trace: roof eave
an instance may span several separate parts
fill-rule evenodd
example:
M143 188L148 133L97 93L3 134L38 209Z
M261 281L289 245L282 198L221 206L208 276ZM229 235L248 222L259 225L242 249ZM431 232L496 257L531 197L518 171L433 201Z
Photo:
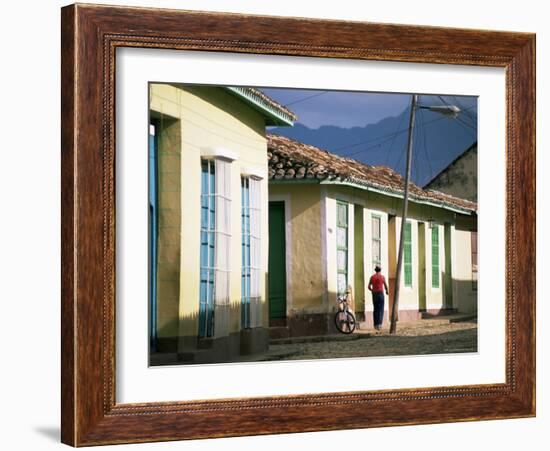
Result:
M245 88L241 87L224 87L230 92L243 100L249 104L255 109L261 112L266 117L266 125L285 126L294 126L294 118L285 112L266 102Z
M385 188L374 186L365 182L360 183L349 179L327 179L320 181L320 184L349 186L361 189L366 191L370 191L389 196L401 199L403 198L402 194L394 191L388 188ZM472 215L476 214L478 213L474 210L437 202L432 200L422 199L412 195L409 199L410 202L431 206L444 209L458 213Z

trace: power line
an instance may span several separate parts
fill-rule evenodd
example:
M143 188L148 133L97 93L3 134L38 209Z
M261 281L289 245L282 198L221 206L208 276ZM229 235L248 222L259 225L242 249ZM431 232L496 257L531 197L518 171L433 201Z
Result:
M457 115L454 118L457 122L473 130L477 130L470 124L469 124ZM442 97L441 95L438 95L438 97L445 106L450 106Z
M293 101L284 105L286 107L311 99L328 93L330 91L322 91L324 92L317 93L313 95L300 99Z
M411 162L414 176L413 177L413 182L417 184L418 174L418 169L419 171L418 164L418 152L413 152L413 161ZM419 142L419 127L417 126L414 131L415 136L416 136L415 140Z
M401 161L403 156L406 152L407 151L407 147L406 144L403 148L403 150L399 155L399 157L395 166L394 165L395 170L399 172L399 165Z
M364 152L371 149L378 147L387 142L388 142L394 138L394 136L392 135L386 139L376 144L354 152L347 154L342 155L340 156L347 157L348 157L356 155Z
M472 133L473 136L476 137L477 131L475 128L470 125L466 123L462 120L457 117L455 120L459 125L461 125L464 130L470 133Z
M381 144L390 140L394 136L408 131L408 128L404 128L392 133L375 138L359 142L350 145L342 146L332 150L337 151L347 149L359 146L363 144L367 144L369 143L378 141L385 138L390 138L380 143L357 152L358 153L371 148L376 147ZM442 116L424 123L424 125L428 125L448 118L446 116ZM357 153L352 153L342 156L351 156ZM476 108L473 106L464 110L468 110L474 108Z
M379 143L362 149L361 150L346 154L342 154L341 156L346 157L350 157L364 152L373 148L379 147L383 144L391 140L394 135L409 131L406 129L402 129L397 132L386 135L381 136L375 139L368 140L361 143L353 144L355 145L346 146L334 149L334 152L344 148L348 147L357 147L357 146L365 143L377 141L383 138L387 138ZM426 126L445 119L448 118L445 116L440 117L424 123L423 125Z
M433 172L433 168L431 164L431 160L429 156L427 142L427 136L426 132L425 127L422 127L422 145L424 152L424 154L428 163L429 168L430 172L430 179L432 176ZM424 115L424 114L422 110L421 111L420 115L423 121Z
M474 132L473 136L476 137L477 131L476 129L462 119L457 115L453 118L458 124L462 126L462 128L468 132L472 131ZM443 99L441 95L438 95L438 97L443 104L447 106L449 106L449 104Z
M393 148L396 138L398 135L397 130L399 130L406 116L406 114L402 114L398 125L395 133L391 142L389 150L386 153L385 164L383 165L387 166L388 165L389 157Z
M463 110L465 111L465 115L471 120L473 124L477 126L477 114L474 118L474 115L470 112L472 111L467 111L465 110L463 105L456 96L452 96L452 97L457 105ZM477 101L475 106L477 107Z

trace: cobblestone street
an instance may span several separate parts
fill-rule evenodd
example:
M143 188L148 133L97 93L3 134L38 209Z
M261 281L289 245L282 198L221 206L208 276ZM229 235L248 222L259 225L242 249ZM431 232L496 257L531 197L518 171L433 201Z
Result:
M338 335L271 340L268 354L260 360L288 360L330 358L338 358L409 355L418 355L448 353L477 352L477 322L474 318L467 321L455 322L439 319L428 319L412 323L398 323L398 333L394 335L389 335L389 326L385 324L383 332L377 333L372 329L357 330L351 335Z

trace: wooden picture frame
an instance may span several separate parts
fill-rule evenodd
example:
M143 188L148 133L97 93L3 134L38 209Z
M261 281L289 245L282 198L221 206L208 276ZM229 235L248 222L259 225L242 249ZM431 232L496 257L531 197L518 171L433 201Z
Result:
M62 321L62 406L62 442L75 446L219 437L524 417L535 416L535 34L275 17L76 4L62 8ZM506 194L506 213L506 383L498 384L390 390L274 397L122 404L115 400L115 143L115 50L119 47L137 47L302 56L501 67L506 69Z

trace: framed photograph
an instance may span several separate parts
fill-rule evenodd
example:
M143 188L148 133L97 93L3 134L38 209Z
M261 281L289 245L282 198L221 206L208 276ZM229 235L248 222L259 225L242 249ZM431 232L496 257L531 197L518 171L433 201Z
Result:
M535 38L534 34L77 4L62 8L62 442L80 446L535 416Z

